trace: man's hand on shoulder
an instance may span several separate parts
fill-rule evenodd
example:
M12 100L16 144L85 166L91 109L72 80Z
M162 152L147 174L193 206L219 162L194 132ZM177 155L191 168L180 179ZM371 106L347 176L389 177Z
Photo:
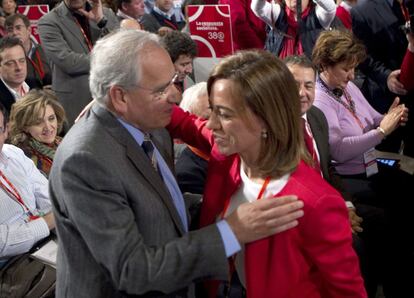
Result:
M241 243L247 243L279 233L294 227L298 224L297 219L303 216L303 202L298 200L296 196L282 196L284 197L270 198L256 201L252 203L245 203L241 205L225 219L231 228L237 239Z

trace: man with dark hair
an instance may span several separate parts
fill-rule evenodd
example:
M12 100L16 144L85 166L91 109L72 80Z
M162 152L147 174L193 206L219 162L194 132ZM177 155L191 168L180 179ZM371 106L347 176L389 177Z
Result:
M52 80L50 67L45 54L41 46L31 35L30 21L25 15L19 14L15 14L6 18L5 25L8 36L19 38L23 45L27 58L27 74L26 81L30 88L42 88L51 85Z
M119 0L118 3L118 7L117 16L119 21L121 21L124 19L132 19L138 21L136 22L140 22L141 17L145 14L145 9L144 0Z
M174 65L175 70L177 74L175 85L181 94L187 87L188 83L189 82L185 80L189 78L187 77L192 74L193 70L193 60L197 54L197 46L196 44L187 33L182 32L178 31L172 31L168 32L161 36L161 45L166 49L169 54Z
M308 148L308 151L317 153L314 159L318 164L318 168L324 177L330 184L343 193L349 211L349 215L352 229L354 233L363 231L360 226L362 220L355 214L355 207L351 201L351 197L345 192L339 180L339 176L335 175L331 161L329 145L329 130L326 118L322 111L313 105L315 97L315 90L316 70L312 62L305 55L299 56L289 56L284 59L284 62L291 72L295 79L299 87L299 95L301 103L301 115L304 120L304 135L307 134L311 136L313 140L312 144L306 144L314 148Z
M25 82L27 72L26 57L23 45L19 39L14 37L5 37L0 42L0 100L9 113L12 105L12 104L26 94L30 88Z

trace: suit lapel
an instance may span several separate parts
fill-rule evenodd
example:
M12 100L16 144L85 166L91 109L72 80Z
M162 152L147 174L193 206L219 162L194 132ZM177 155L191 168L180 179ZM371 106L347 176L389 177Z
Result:
M159 174L153 169L150 161L143 150L129 133L116 119L111 113L98 105L96 104L92 107L92 112L96 114L101 123L117 142L125 146L127 156L136 169L153 188L165 204L174 222L181 234L185 234L181 219L174 204L170 194L164 182Z
M324 133L319 121L317 120L317 116L315 113L315 107L311 107L307 114L308 121L312 131L313 136L317 145L320 160L320 164L324 177L329 177L328 168L328 156L329 156L327 140L323 137Z
M0 88L1 102L3 105L7 110L10 114L11 106L15 103L15 99L14 97L7 87L5 85L1 79L0 82Z
M62 2L59 7L55 8L57 13L60 18L59 19L62 24L67 30L69 32L77 39L84 49L85 53L89 53L89 49L84 36L83 35L80 29L80 25L78 25L74 17L70 11L63 2Z

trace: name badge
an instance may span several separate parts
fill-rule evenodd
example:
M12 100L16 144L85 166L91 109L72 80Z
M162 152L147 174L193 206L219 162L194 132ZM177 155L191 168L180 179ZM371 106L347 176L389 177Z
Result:
M369 177L377 173L378 173L378 167L376 159L375 149L373 148L364 153L364 162L365 170L367 177Z

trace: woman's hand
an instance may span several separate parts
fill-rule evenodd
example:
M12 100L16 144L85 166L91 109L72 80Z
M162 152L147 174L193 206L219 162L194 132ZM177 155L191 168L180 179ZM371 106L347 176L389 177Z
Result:
M408 108L406 108L404 104L399 104L399 99L400 98L396 97L387 114L385 114L380 124L380 128L384 131L385 135L386 136L393 132L399 125L405 125L408 119Z

